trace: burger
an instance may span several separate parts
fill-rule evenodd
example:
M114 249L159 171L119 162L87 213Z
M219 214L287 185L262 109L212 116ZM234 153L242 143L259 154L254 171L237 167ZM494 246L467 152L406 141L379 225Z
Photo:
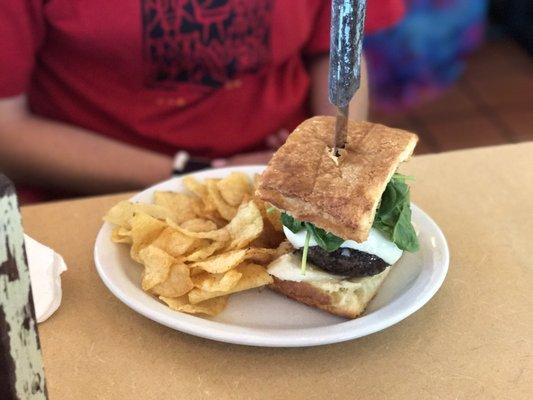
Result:
M335 118L322 116L306 120L290 135L286 142L274 155L259 180L256 195L272 205L268 211L280 214L284 233L293 250L271 262L267 270L273 278L273 289L297 301L346 318L355 318L362 313L385 279L391 268L400 258L404 251L415 252L419 246L418 239L411 222L410 195L408 182L411 178L397 172L399 165L410 158L418 140L417 134L367 122L349 122L345 147L333 153Z

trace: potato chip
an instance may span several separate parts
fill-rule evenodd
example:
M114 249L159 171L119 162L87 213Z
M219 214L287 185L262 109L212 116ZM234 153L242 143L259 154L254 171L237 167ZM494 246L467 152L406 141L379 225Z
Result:
M193 277L200 274L206 272L199 268L190 268L190 276Z
M150 292L158 296L171 297L179 297L184 295L190 291L194 286L190 276L189 268L183 264L172 264L166 280L153 286L150 290Z
M238 172L233 172L218 182L217 183L217 187L224 201L231 206L238 207L243 201L246 195L251 195L251 187L249 179L246 174Z
M216 230L219 228L213 221L206 219L198 218L194 218L196 219L191 219L183 222L180 226L184 229L195 232L204 232Z
M156 191L154 194L154 200L155 204L164 208L170 211L172 216L172 220L179 224L195 218L200 215L202 206L200 200L182 193L169 192L163 191Z
M185 229L169 220L166 220L167 224L182 233L188 236L193 238L206 239L210 239L216 241L228 241L232 238L226 228L215 230L203 232L196 232L191 230Z
M194 194L199 198L202 199L207 196L207 189L205 185L201 183L196 179L190 176L186 176L188 177L184 177L182 181L187 190Z
M138 213L130 220L131 228L131 232L132 246L130 250L131 257L137 262L141 262L139 258L139 251L153 242L163 231L167 226L165 223L148 215L149 214Z
M202 290L198 288L193 289L188 293L189 301L193 304L201 303L209 299L215 298L219 296L226 295L266 285L273 282L273 278L268 273L265 268L259 265L251 263L243 263L234 269L238 272L242 274L242 276L235 286L228 291L220 292Z
M154 204L120 202L106 214L105 219L116 225L110 238L116 243L131 243L131 257L144 265L141 285L144 290L158 297L172 309L193 314L217 315L225 307L229 294L269 284L273 281L262 265L266 265L280 255L293 249L287 242L280 244L282 237L278 211L274 209L272 217L267 211L268 204L254 196L249 178L243 173L232 173L222 179L207 179L203 183L191 177L184 178L183 183L190 193L179 193L159 191L154 193Z
M235 286L242 276L243 274L233 269L223 274L210 274L206 272L203 272L192 277L192 281L195 287L205 291L216 292L226 292L231 290Z
M202 201L203 205L202 214L210 213L216 210L215 206L210 200L208 193L207 186L199 181L192 177L183 177L183 183L188 190L192 193L199 199Z
M116 243L124 243L131 244L132 242L131 234L130 230L125 228L121 226L117 226L113 228L111 236L111 240Z
M262 216L265 222L269 222L273 229L278 232L282 232L283 228L281 221L281 214L280 210L275 207L271 204L267 202L265 202L261 199L254 195L253 200L256 204L261 213Z
M192 238L170 227L166 227L161 233L151 244L152 245L166 252L172 256L178 258L194 250L200 239Z
M203 269L205 271L211 273L224 273L240 264L245 258L246 254L246 250L236 250L232 251L229 251L209 258L203 261L195 262L190 267Z
M267 265L277 257L277 249L267 248L253 247L249 247L246 252L246 260L250 262L256 263L262 265Z
M134 214L133 204L128 201L121 201L111 208L106 214L103 218L107 222L123 227L130 228L129 221L133 216Z
M207 259L217 251L225 247L225 242L213 242L206 246L202 246L189 255L185 257L184 261L188 262L192 262L201 261Z
M148 246L139 252L139 258L145 268L143 273L142 282L142 286L143 290L150 290L155 286L167 280L170 270L171 265L175 263L175 259L167 253L160 249L154 246Z
M288 240L284 240L284 241L280 243L278 247L276 249L276 258L281 257L281 256L291 252L294 251L294 247L292 245Z
M230 205L226 202L220 193L217 185L220 183L213 180L207 180L208 197L210 202L214 205L215 208L222 218L229 221L234 217L237 212L237 208Z
M266 209L266 216L268 220L273 227L276 231L281 232L283 231L283 226L281 222L281 214L280 210L273 206L269 203L265 203Z
M214 316L220 313L225 307L228 300L228 296L223 296L211 299L194 305L189 303L188 296L185 295L177 298L171 298L160 296L159 298L168 305L171 309L191 314L203 314L211 316Z
M164 220L167 218L172 218L172 215L169 210L154 204L134 203L127 201L121 201L109 210L107 214L104 216L104 220L113 224L127 228L131 228L130 221L136 213L144 213L154 218Z
M264 228L259 236L251 242L250 246L254 247L267 248L275 248L285 239L285 235L281 232L275 230L268 220L265 220L265 217L263 217L264 224Z
M211 221L216 224L217 228L222 228L226 226L228 222L228 221L222 218L216 210L210 212L206 212L201 216Z
M249 203L240 206L236 215L229 223L226 227L231 236L232 240L229 246L229 249L241 249L245 247L260 235L264 227L263 219L260 212L254 202L250 201Z

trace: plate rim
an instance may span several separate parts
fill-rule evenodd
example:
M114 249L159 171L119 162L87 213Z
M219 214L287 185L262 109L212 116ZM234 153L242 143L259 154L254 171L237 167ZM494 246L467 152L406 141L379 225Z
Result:
M399 306L405 296L422 284L428 271L423 268L408 290L401 293L395 300L373 313L354 319L327 326L295 329L281 329L253 328L234 325L177 312L173 312L172 316L168 315L169 309L154 298L151 298L162 307L155 309L142 301L131 298L116 285L105 271L105 266L101 264L99 243L104 243L106 232L112 226L107 222L103 223L97 234L93 252L96 269L100 278L111 293L131 309L147 318L173 329L196 336L227 343L265 347L304 347L331 344L363 337L382 330L396 324L419 310L433 297L443 284L449 268L449 247L443 232L431 217L415 204L411 203L412 210L426 220L440 246L442 261L440 267L428 281L431 285L419 294L416 300L406 304L397 311L377 320L376 316L395 306ZM214 171L221 174L238 171L250 174L259 172L267 166L261 165L248 165L204 170L171 178L153 185L131 196L128 200L135 201L144 194L153 192L159 186L163 186L182 179L187 176L197 176L209 175ZM368 320L371 325L363 326ZM350 329L354 324L356 329Z

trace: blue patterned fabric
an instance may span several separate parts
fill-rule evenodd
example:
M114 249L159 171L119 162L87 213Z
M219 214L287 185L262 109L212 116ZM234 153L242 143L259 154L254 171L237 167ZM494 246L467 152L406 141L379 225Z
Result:
M383 110L395 110L411 107L429 98L433 97L456 80L464 69L465 56L477 47L483 40L488 0L407 0L407 12L404 20L394 28L365 37L365 52L370 72L370 83L373 94L374 105Z

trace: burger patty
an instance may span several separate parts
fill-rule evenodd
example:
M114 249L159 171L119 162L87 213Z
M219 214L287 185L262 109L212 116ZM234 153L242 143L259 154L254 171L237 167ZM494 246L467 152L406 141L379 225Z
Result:
M314 246L308 248L308 253L307 260L316 266L329 273L349 277L363 277L376 275L384 271L390 265L375 255L348 248L340 248L332 252L327 251L318 246ZM297 252L301 255L303 250L298 248Z

